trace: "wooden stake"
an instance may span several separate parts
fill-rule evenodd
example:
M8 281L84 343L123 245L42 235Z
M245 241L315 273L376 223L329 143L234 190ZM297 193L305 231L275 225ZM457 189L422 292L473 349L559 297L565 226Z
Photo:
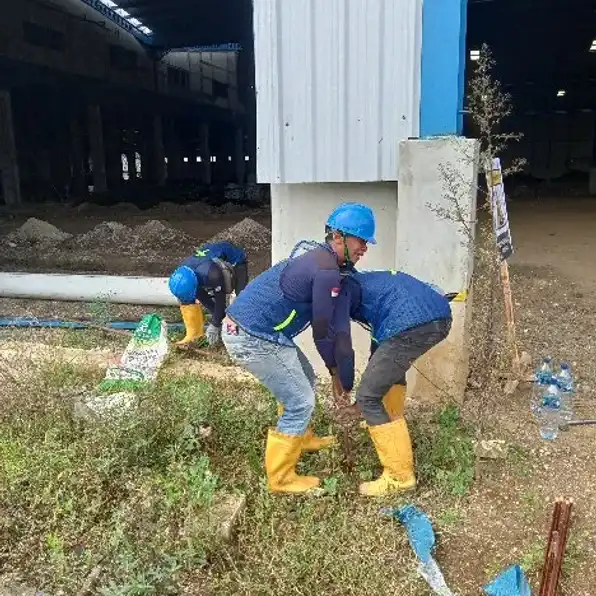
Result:
M519 367L520 359L517 344L514 308L509 273L509 269L507 261L503 261L500 266L501 272L501 279L504 296L505 310L505 314L510 342L514 350L514 363L516 367Z

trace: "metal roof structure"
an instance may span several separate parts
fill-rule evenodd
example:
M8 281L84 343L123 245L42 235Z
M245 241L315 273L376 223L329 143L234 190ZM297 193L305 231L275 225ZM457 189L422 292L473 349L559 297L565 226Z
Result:
M238 51L252 34L251 24L252 0L81 0L135 36L146 45L164 50L185 49L228 51Z
M468 51L479 49L482 43L490 45L496 64L496 76L511 94L517 112L596 109L596 44L591 43L596 39L596 0L482 0L468 0L468 29L467 41ZM469 62L468 75L474 62Z

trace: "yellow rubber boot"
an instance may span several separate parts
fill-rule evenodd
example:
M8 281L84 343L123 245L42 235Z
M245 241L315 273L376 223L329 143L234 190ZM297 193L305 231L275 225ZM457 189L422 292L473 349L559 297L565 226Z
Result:
M391 420L395 420L404 415L406 391L406 385L395 384L388 391L383 398L383 404ZM367 425L365 421L361 421L360 426L361 428L366 429Z
M385 395L383 399L383 404L388 414L392 421L396 420L404 415L406 391L406 385L394 384Z
M335 437L331 435L327 436L319 437L315 435L309 426L304 436L304 441L301 449L306 452L314 452L336 445L337 441ZM278 402L277 407L278 418L282 416L284 410L283 405Z
M376 481L362 483L359 488L360 495L368 496L382 496L414 489L416 485L414 470L413 454L410 437L405 419L402 417L387 424L369 427L369 431L383 469L381 476Z
M201 304L196 304L184 305L180 305L180 309L185 327L186 331L185 337L175 345L183 345L191 342L204 336L204 328L205 326L203 310Z
M319 486L320 482L319 478L310 476L300 476L296 474L295 467L302 451L303 436L286 435L271 429L268 434L265 459L265 464L269 491L273 493L304 493Z

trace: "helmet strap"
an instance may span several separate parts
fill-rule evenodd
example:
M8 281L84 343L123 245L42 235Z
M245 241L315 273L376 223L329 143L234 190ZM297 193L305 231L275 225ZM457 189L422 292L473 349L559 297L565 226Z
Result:
M353 264L350 258L346 240L347 235L343 232L340 232L343 241L344 249L344 264L349 266Z

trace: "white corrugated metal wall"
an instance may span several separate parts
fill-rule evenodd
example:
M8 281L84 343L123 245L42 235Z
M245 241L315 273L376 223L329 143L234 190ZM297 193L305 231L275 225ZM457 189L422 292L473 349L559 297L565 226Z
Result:
M254 14L257 108L257 174L259 182L273 183L326 182L358 182L397 179L397 154L399 141L419 134L419 116L422 0L254 0Z

